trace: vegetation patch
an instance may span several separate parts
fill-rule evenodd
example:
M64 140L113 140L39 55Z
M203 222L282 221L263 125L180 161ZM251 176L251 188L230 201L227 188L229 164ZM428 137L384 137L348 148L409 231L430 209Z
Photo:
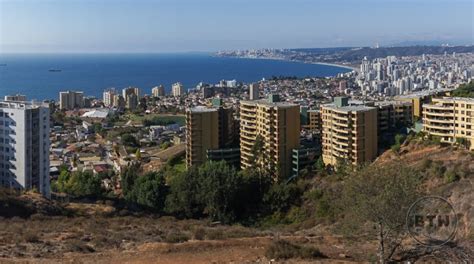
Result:
M278 240L271 243L271 244L267 249L265 254L267 258L272 259L280 260L296 258L304 259L327 258L323 253L321 253L319 249L313 247L297 245L284 240Z

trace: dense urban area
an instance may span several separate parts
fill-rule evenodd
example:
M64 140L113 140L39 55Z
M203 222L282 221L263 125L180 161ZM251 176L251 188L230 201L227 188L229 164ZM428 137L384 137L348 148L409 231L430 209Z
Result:
M23 94L7 95L0 103L0 178L2 187L0 246L0 260L46 257L52 262L67 258L100 263L108 259L121 260L120 251L127 252L126 258L145 262L175 253L183 259L192 257L182 252L213 251L216 261L252 262L291 259L357 261L440 261L468 262L474 259L473 193L474 157L474 55L472 46L460 47L360 48L231 51L219 52L216 56L277 59L312 63L323 62L349 67L350 72L331 77L314 77L270 76L255 83L243 83L238 80L223 80L216 84L199 83L196 87L184 87L179 81L171 86L110 88L103 91L103 98L94 98L80 91L61 91L56 101L30 102ZM407 208L420 196L433 193L450 199L460 216L455 240L435 249L418 246L403 233ZM195 263L205 263L196 252ZM70 223L62 222L63 216L72 219ZM193 241L209 241L204 246Z

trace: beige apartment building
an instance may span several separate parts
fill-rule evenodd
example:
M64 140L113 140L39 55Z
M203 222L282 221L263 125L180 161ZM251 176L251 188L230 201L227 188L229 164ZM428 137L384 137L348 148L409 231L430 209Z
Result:
M187 109L186 116L186 164L187 168L196 165L200 165L206 162L206 154L208 149L219 149L219 138L218 133L219 121L217 109L202 107Z
M83 92L69 91L62 91L59 96L60 102L60 109L65 110L71 110L84 107L84 99Z
M275 180L285 179L291 176L292 170L292 150L300 147L300 109L298 105L280 101L278 95L270 95L268 100L241 101L240 108L240 140L241 162L241 168L244 169L254 166L258 163L271 173ZM260 157L255 157L255 151L254 147L258 141L258 137L262 144Z
M304 108L300 109L302 121L301 119L301 128L305 130L314 133L320 133L322 128L321 125L322 125L321 120L321 115L319 110L308 110ZM304 117L304 122L303 120Z
M322 148L323 160L326 165L337 165L340 160L345 160L354 164L358 164L371 161L377 157L378 144L377 109L378 108L364 105L349 105L347 98L335 98L334 103L321 106L322 134Z
M199 107L191 108L186 111L186 164L188 168L192 166L198 166L209 160L225 160L232 164L239 163L239 153L238 148L230 150L238 133L238 129L234 126L233 109L222 107L221 102L217 102L213 107L207 107L203 106Z
M431 104L423 104L423 131L427 132L430 135L440 137L441 142L453 144L458 140L466 139L471 150L474 150L474 98L467 98L445 97L443 98L433 98Z
M412 123L413 119L413 103L406 101L382 101L374 103L374 106L378 108L378 132L379 138L395 130L399 126L404 126Z

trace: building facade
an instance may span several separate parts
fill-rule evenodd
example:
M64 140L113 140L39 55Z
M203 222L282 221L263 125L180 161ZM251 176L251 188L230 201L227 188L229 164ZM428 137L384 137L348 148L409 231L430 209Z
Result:
M393 133L397 132L396 130L401 127L405 127L410 125L413 121L413 104L408 101L384 101L380 102L376 102L373 106L377 107L378 115L378 128L379 144L382 137L386 137Z
M46 197L50 197L49 158L49 154L50 142L49 138L50 126L50 113L48 104L28 102L0 102L0 182L4 187L19 189L31 189L35 188Z
M172 84L172 94L173 96L178 97L183 96L185 94L184 87L184 86L179 82Z
M320 133L322 129L321 122L321 115L319 110L309 110L305 107L301 107L301 128L305 130L312 133Z
M241 101L240 108L240 138L241 160L241 168L244 169L252 167L256 165L260 166L266 170L273 176L275 180L286 179L290 177L292 173L292 150L300 147L300 110L298 105L284 102L280 102L278 96L270 95L268 100ZM256 149L256 146L261 149Z
M163 85L161 85L159 86L153 87L152 90L152 96L154 97L158 97L165 96L165 89Z
M15 95L6 95L4 98L5 101L18 101L23 102L27 100L25 95L17 94Z
M63 91L65 92L60 92L60 109L65 110L71 110L84 107L84 99L83 92L69 91Z
M460 98L446 97L444 98L434 98L430 104L423 104L423 131L430 135L435 136L440 138L441 142L453 144L453 143L465 141L467 146L472 150L474 150L474 98Z
M198 166L209 160L225 160L231 164L236 164L236 157L239 153L232 149L234 143L238 132L234 124L233 112L232 108L226 108L219 103L211 107L199 107L191 108L186 111L186 163L187 167Z
M377 141L377 108L363 105L349 105L347 98L336 98L334 103L321 106L322 134L322 150L323 160L326 165L336 166L342 160L347 161L353 164L358 164L371 161L377 157L377 152L378 148Z
M249 85L249 100L258 100L260 97L259 84L257 83L253 83Z
M139 88L134 87L130 87L122 90L122 95L124 99L125 103L125 107L132 110L136 109L138 105L140 97L140 92Z
M106 107L110 107L114 106L114 102L115 96L117 93L115 89L108 89L103 92L103 102Z

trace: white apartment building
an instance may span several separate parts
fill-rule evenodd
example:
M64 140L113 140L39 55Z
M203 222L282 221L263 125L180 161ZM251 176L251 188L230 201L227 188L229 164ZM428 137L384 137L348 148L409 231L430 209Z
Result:
M103 101L105 106L108 107L112 107L114 104L114 99L117 92L115 89L108 89L103 92Z
M49 159L50 139L49 141L50 123L49 105L45 103L25 102L14 102L0 101L0 184L5 187L19 189L30 189L35 188L46 197L50 197Z
M172 95L176 97L179 97L184 95L185 94L184 87L180 82L178 82L172 85Z

